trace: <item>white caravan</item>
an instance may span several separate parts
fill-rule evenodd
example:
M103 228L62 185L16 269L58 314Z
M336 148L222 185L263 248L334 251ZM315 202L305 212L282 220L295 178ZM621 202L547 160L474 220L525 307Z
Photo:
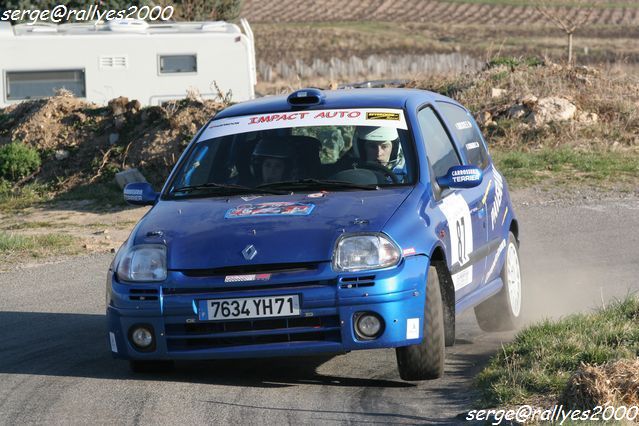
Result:
M238 26L224 22L181 22L150 25L143 21L109 21L105 23L39 24L35 25L23 24L12 26L7 22L0 22L0 69L2 73L2 84L0 88L0 107L24 100L51 96L58 88L64 88L87 101L105 104L111 99L120 96L138 100L144 105L157 105L168 100L184 98L190 89L194 89L204 98L214 99L218 94L215 83L224 95L231 90L233 102L253 99L256 80L254 40L252 31L246 20L242 19L243 34Z

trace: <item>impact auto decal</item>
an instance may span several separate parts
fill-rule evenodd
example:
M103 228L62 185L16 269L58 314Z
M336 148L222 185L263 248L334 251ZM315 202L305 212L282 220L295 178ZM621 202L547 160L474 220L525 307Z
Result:
M390 127L407 130L408 126L402 110L396 109L371 108L363 109L345 109L306 111L300 112L259 114L227 118L212 121L199 139L201 141L229 135L257 131L306 126L369 126Z

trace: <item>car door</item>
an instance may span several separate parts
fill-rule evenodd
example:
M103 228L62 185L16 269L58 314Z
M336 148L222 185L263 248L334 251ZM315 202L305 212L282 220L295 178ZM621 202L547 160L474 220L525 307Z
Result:
M436 105L448 127L462 158L463 164L475 166L483 170L483 178L480 185L467 191L464 191L464 195L476 220L477 227L474 232L483 233L482 242L474 247L475 265L477 275L483 278L481 284L485 284L489 258L496 248L491 240L489 233L490 212L489 205L491 194L494 190L495 182L493 178L493 173L485 142L477 125L471 114L464 108L451 102L437 101Z
M448 248L447 257L454 285L457 300L461 299L482 284L485 258L478 259L475 247L483 247L486 238L485 221L485 212L477 206L482 197L477 195L478 191L471 189L440 189L435 182L435 178L445 175L450 167L462 164L462 160L455 144L436 110L430 105L423 108L418 112L417 116L428 159L433 187L435 207L441 211L446 219Z

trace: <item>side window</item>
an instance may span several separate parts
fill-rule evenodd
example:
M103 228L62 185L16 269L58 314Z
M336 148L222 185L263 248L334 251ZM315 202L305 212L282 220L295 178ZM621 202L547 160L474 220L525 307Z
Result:
M43 71L26 71L22 72L6 71L6 96L7 100L18 100L39 98L55 95L56 90L61 89L66 89L70 91L77 97L86 97L85 74L84 70L59 70L53 71L45 70Z
M160 74L187 73L193 73L197 72L197 59L196 55L159 55L159 68Z
M442 176L446 174L450 167L460 165L460 161L452 143L442 124L436 114L431 108L428 107L418 112L418 120L424 139L425 147L430 164L436 177Z
M488 165L488 154L482 140L481 133L477 126L471 118L469 113L465 110L456 105L445 102L438 102L438 106L445 118L451 126L451 130L465 151L466 157L472 165L479 167L483 169Z

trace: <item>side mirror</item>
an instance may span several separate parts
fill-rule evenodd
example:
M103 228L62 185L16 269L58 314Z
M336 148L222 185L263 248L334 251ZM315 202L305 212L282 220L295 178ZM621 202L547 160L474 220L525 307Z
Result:
M483 177L483 173L481 169L475 166L461 165L451 167L446 174L446 175L436 178L438 185L443 188L460 189L476 187L482 182Z
M124 199L128 204L142 206L155 204L159 196L159 194L155 192L150 184L146 182L138 182L134 183L130 183L126 185L123 192L124 196Z

